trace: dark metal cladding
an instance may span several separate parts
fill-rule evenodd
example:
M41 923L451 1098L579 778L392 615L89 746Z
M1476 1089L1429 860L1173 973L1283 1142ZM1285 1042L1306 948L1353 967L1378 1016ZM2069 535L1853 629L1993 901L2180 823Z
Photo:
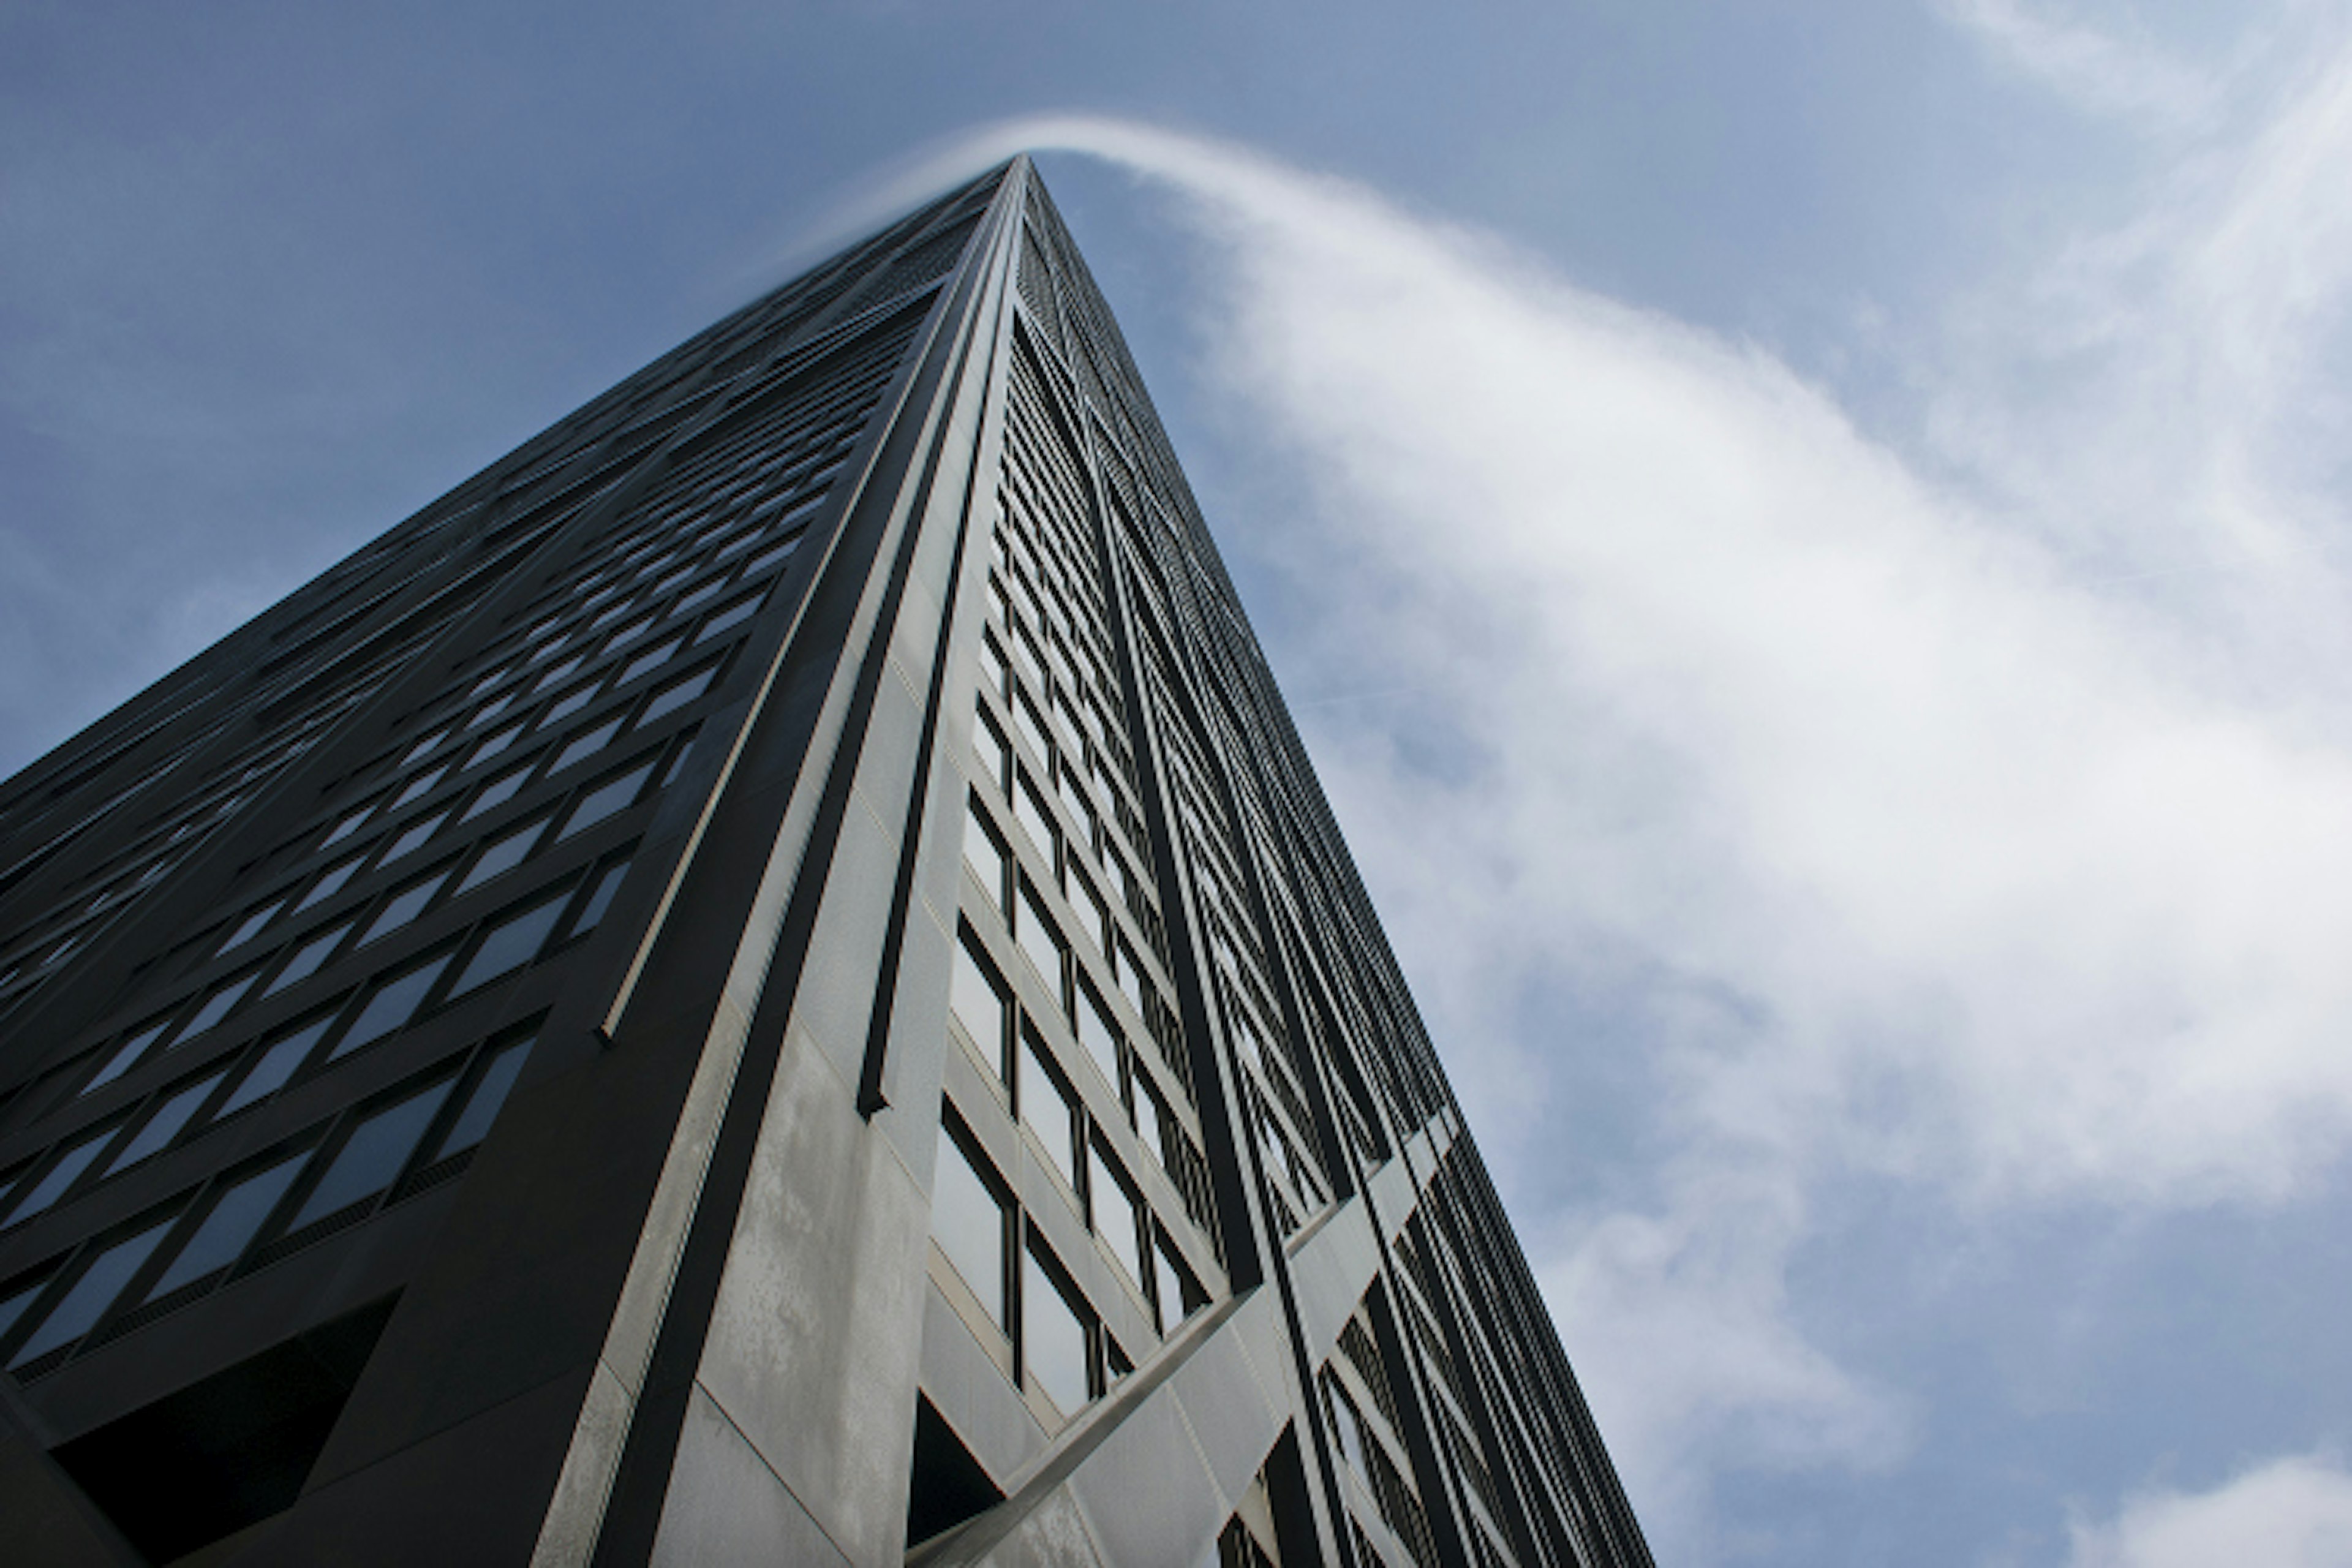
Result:
M1109 313L1025 158L992 172L730 317L443 498L0 787L0 1500L11 1562L67 1564L1338 1563L1415 1568L1651 1561L1295 731Z

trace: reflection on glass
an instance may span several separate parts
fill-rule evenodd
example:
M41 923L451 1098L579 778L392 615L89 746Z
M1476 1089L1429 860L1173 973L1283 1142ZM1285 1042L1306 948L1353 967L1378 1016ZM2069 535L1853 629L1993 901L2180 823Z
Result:
M461 894L510 869L527 858L547 823L542 817L515 829L488 844L457 889Z
M1021 1057L1021 1076L1018 1087L1021 1119L1034 1131L1072 1195L1077 1191L1076 1117L1067 1093L1053 1068L1046 1064L1043 1047L1036 1037L1024 1031Z
M344 923L309 942L299 950L266 989L265 995L274 995L309 977L321 967L350 930L350 926Z
M115 1080L135 1065L168 1025L167 1018L146 1026L128 1038L105 1065L84 1087L79 1093L87 1095Z
M341 890L350 880L358 868L360 861L355 858L344 861L325 872L296 907L298 912L323 901Z
M410 853L430 839L448 815L445 812L429 816L417 823L398 836L384 851L379 864L387 864Z
M225 953L245 943L268 925L284 905L283 899L264 905L250 914L231 934L218 951Z
M1005 1208L973 1167L969 1157L955 1138L942 1131L933 1192L931 1233L954 1268L998 1325L1004 1325L1004 1281Z
M5 1226L12 1226L37 1215L55 1204L93 1162L117 1130L110 1126L89 1137L63 1154L7 1216Z
M1172 1329L1189 1315L1195 1292L1187 1287L1183 1267L1175 1260L1164 1236L1154 1250L1156 1307L1159 1325L1163 1332Z
M39 1327L20 1345L9 1363L14 1369L79 1338L91 1328L160 1242L173 1222L168 1219L108 1248L92 1262Z
M550 767L550 773L558 772L579 761L602 750L618 731L621 721L615 717L575 738L562 749Z
M1064 942L1034 888L1024 880L1022 890L1018 942L1057 1002L1061 999Z
M528 963L538 952L561 911L569 891L545 900L494 927L486 935L452 989L452 996L465 994Z
M374 1115L352 1132L289 1224L289 1229L297 1229L368 1198L392 1184L451 1089L446 1080Z
M975 750L985 775L1001 789L1006 787L1010 765L1010 753L1005 740L993 722L983 715L975 725Z
M1104 1007L1089 984L1079 986L1078 1033L1082 1043L1103 1073L1106 1081L1116 1089L1119 1082L1119 1036L1108 1018Z
M26 1310L47 1286L49 1280L43 1279L21 1288L13 1294L0 1300L0 1338L4 1338Z
M1045 852L1049 862L1053 859L1057 837L1050 812L1025 773L1020 777L1014 797L1015 818L1034 845Z
M460 1114L433 1154L436 1162L476 1146L485 1138L528 1058L533 1041L526 1039L506 1047L491 1059Z
M331 1009L271 1044L216 1114L215 1119L224 1118L276 1091L292 1076L332 1022L335 1010Z
M149 1119L147 1122L107 1167L106 1174L110 1176L142 1161L164 1148L187 1123L201 1104L226 1075L215 1074L173 1095Z
M404 787L391 804L391 809L396 811L429 793L447 771L446 764L419 775Z
M1004 1056L1008 1007L1006 999L992 976L984 969L971 949L969 938L959 943L951 997L952 1012L1000 1079L1005 1076Z
M653 768L650 762L599 786L583 795L573 808L558 835L559 840L569 837L601 823L631 805Z
M307 1151L230 1185L149 1292L149 1300L163 1296L232 1263L244 1250L308 1161Z
M526 763L501 775L485 786L461 816L460 821L469 820L496 808L513 797L520 790L530 770L530 764Z
M333 1052L338 1058L403 1027L413 1016L448 961L446 953L404 973L378 988Z
M1075 1413L1085 1405L1090 1395L1087 1325L1053 1277L1033 1253L1024 1257L1023 1307L1023 1361L1028 1375L1063 1414Z
M248 973L215 990L181 1032L175 1044L182 1044L207 1031L222 1020L237 1004L254 983L255 973Z
M700 697L709 686L716 673L715 667L707 668L658 692L648 703L636 721L641 729Z
M1146 1278L1140 1242L1137 1201L1128 1188L1123 1175L1097 1147L1092 1151L1089 1191L1095 1229L1139 1289Z
M1002 911L1004 906L1008 858L981 817L977 806L972 806L967 817L963 846L965 858L976 878L988 892L991 903Z
M394 895L373 921L360 939L360 945L371 943L413 921L430 901L446 878L446 871L413 883Z

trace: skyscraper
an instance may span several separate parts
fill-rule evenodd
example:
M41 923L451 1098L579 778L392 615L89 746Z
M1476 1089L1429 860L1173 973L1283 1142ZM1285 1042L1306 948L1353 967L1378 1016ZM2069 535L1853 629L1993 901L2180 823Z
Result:
M0 787L0 1522L10 1561L44 1563L1076 1563L1638 1564L1649 1554L1255 642L1107 308L1024 159L961 188L725 320L444 497Z

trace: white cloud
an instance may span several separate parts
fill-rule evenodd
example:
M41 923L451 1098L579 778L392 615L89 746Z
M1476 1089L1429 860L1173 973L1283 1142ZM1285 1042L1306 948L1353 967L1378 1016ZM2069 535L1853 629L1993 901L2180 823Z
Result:
M1878 1469L1900 1458L1911 1441L1910 1415L1896 1399L1852 1375L1803 1339L1787 1318L1785 1272L1790 1253L1805 1229L1804 1198L1787 1171L1762 1163L1704 1160L1682 1163L1652 1210L1612 1212L1577 1226L1572 1241L1538 1276L1569 1339L1614 1460L1628 1482L1660 1561L1704 1561L1712 1523L1706 1488L1714 1471L1729 1467L1782 1471L1830 1466Z
M2352 1477L2333 1458L2299 1456L2278 1458L2247 1471L2212 1490L2199 1493L2153 1492L2129 1499L2114 1520L2103 1524L2076 1523L2073 1531L2072 1568L2233 1568L2237 1564L2261 1564L2264 1568L2345 1568L2352 1563Z
M2308 70L2258 132L2171 190L2137 228L2072 252L2020 302L1986 300L1937 408L1946 459L1930 468L1859 434L1834 400L1763 353L1581 292L1507 247L1237 150L1101 121L1027 121L982 139L984 155L1042 143L1101 153L1176 187L1218 261L1219 296L1203 315L1213 385L1244 413L1258 456L1302 479L1310 504L1252 539L1316 611L1275 650L1291 692L1398 691L1301 711L1325 778L1488 1150L1512 1187L1534 1189L1563 1127L1607 1126L1623 1180L1549 1226L1539 1270L1661 1556L1708 1554L1707 1479L1724 1467L1890 1463L1912 1430L1905 1401L1809 1344L1787 1309L1787 1273L1824 1184L1863 1175L1916 1184L1978 1215L2051 1201L2155 1210L2308 1193L2352 1145L2352 740L2346 660L2311 657L2343 641L2347 584L2327 562L2342 496L2290 440L2329 418L2324 335L2344 299L2352 206L2324 178L2352 120L2352 55ZM2002 416L2050 342L2072 356L2034 421ZM2230 549L2250 563L2223 580L2147 590L2140 574ZM1600 1033L1548 1024L1545 1000L1601 997ZM1601 1052L1638 1054L1639 1071L1611 1081Z
M2015 0L1939 0L1938 11L1980 40L2000 59L2088 110L2169 125L2195 125L2205 121L2216 109L2221 84L2210 76L2168 59L2128 29L2105 29Z
M1933 348L1946 447L2048 534L2164 578L2164 596L2246 621L2240 585L2252 591L2257 620L2292 605L2294 634L2341 639L2342 602L2310 605L2305 558L2337 542L2344 501L2341 451L2352 427L2342 375L2352 263L2352 205L2339 174L2352 151L2352 11L2290 5L2262 52L2235 66L2228 125L2176 156L2159 156L2133 211L2110 226L2076 232L2053 255L2028 255L2018 276L1997 279L1961 310L1962 332Z
M1318 505L1282 545L1314 562L1336 635L1312 653L1368 686L1430 679L1469 770L1403 765L1392 716L1333 718L1337 787L1383 800L1420 834L1374 833L1371 854L1446 912L1427 931L1454 973L1594 932L1666 973L1726 990L1756 1011L1701 1083L1721 1092L1709 1124L1799 1148L1858 1072L1922 1072L1949 1099L1927 1119L1943 1170L1992 1192L2089 1191L2163 1200L2284 1192L2333 1160L2352 1130L2352 1068L2332 1046L2352 998L2336 957L2352 931L2352 752L2294 723L2300 710L2252 705L2210 633L2071 581L2057 553L2004 532L1857 435L1832 403L1763 356L1574 291L1490 244L1407 218L1360 192L1191 142L1102 129L1092 141L1185 181L1235 268L1218 368L1318 485Z

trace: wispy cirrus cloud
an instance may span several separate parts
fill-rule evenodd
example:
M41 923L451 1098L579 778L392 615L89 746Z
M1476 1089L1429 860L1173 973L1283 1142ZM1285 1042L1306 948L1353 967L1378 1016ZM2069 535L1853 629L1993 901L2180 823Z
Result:
M2219 1563L2259 1563L2277 1568L2340 1568L2352 1563L2352 1478L2336 1459L2324 1455L2296 1455L2268 1461L2205 1491L2154 1490L2129 1498L2113 1519L2101 1522L2079 1521L2074 1525L2071 1568L2207 1568Z
M2021 0L1940 0L1937 10L1979 38L1997 58L2088 110L2168 127L2193 128L2209 122L2220 108L2223 87L2216 72L2186 65L2158 50L2137 30L2127 26L2105 27Z

